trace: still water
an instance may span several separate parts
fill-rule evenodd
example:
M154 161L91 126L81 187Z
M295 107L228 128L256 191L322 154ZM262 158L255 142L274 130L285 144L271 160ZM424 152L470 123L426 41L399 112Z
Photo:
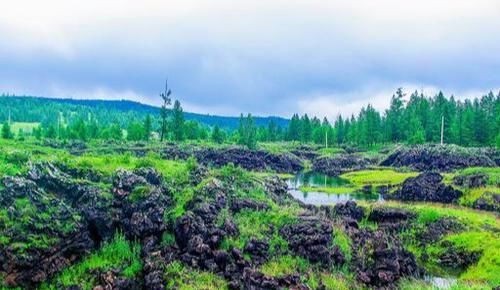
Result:
M324 205L333 204L350 200L359 200L380 201L384 199L378 194L374 193L370 194L359 192L354 192L348 187L352 186L349 181L338 177L331 177L315 172L301 172L293 178L288 180L289 193L295 198L307 204L318 205ZM345 193L340 192L335 194L316 191L304 192L300 190L300 186L309 187L338 188L345 188Z

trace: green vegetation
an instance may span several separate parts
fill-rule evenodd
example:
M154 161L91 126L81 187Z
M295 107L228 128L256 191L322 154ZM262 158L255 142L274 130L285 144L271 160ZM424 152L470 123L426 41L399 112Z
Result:
M176 261L175 261L166 266L165 271L165 276L167 283L167 289L192 290L209 290L228 289L226 281L222 278L213 273L191 269Z
M381 168L379 169L356 171L343 174L340 177L348 180L352 183L359 188L363 187L365 185L379 186L382 185L397 185L401 183L408 178L417 176L419 174L416 172L406 172L396 171L392 169Z
M127 240L122 234L116 234L113 240L108 243L103 245L101 249L85 258L80 262L63 270L61 274L57 275L50 283L46 283L41 286L41 289L60 289L61 287L78 286L85 290L92 289L96 282L94 274L96 270L103 272L108 271L112 269L119 270L119 275L129 278L136 277L142 271L142 263L140 259L140 246Z
M0 107L8 107L14 123L40 123L40 127L22 131L38 138L56 138L65 140L122 139L121 129L131 131L126 136L131 140L149 140L150 132L157 132L160 140L206 140L211 139L216 143L238 143L255 149L257 142L292 141L325 145L328 137L328 145L352 145L369 148L388 143L402 143L415 144L439 142L442 116L444 120L444 142L465 146L497 146L500 140L498 116L500 111L500 93L496 96L491 92L484 96L471 100L457 101L453 97L447 98L440 92L434 96L426 96L415 91L411 94L408 102L402 102L405 95L402 89L398 89L392 98L390 108L381 114L370 105L363 107L357 115L348 116L338 116L336 120L319 119L315 117L293 115L289 121L273 117L265 118L241 117L238 129L234 118L189 114L189 119L184 113L179 102L174 103L174 108L170 109L170 90L167 86L161 96L163 101L161 109L136 103L114 101L44 100L40 99L0 96ZM329 155L342 151L338 149L327 149L319 153ZM8 120L8 113L6 109L0 115L0 120Z

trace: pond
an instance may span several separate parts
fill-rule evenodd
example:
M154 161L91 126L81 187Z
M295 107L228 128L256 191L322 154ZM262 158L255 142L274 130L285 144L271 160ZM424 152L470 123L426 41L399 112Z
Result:
M333 177L315 172L300 172L295 177L288 180L289 193L295 198L307 204L318 205L325 205L354 200L383 201L383 199L381 195L374 193L365 193L355 190L352 185L348 180L337 177ZM325 191L332 190L336 193L326 193ZM307 190L301 190L302 187L307 187ZM321 188L321 190L314 190L314 188Z

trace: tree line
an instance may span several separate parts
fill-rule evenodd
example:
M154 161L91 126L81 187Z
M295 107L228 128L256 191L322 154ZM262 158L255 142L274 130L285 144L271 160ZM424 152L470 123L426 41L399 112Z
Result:
M256 126L254 117L250 114L240 116L239 126L235 131L215 126L210 127L194 120L186 121L180 101L175 101L172 109L166 110L170 100L165 101L159 115L148 114L142 118L135 116L126 123L120 122L103 123L93 114L68 121L64 116L53 116L52 122L44 122L29 134L37 138L76 139L86 141L94 139L116 140L147 141L153 138L175 141L192 140L204 140L219 143L237 143L254 149L258 142L291 141L320 144L337 145L347 144L367 147L384 143L406 143L411 144L436 143L440 141L441 126L444 119L444 142L467 146L500 146L500 93L495 96L492 92L479 98L462 100L456 100L452 95L449 99L441 92L432 97L414 91L407 97L402 89L398 89L392 97L390 107L383 112L376 111L371 104L363 107L357 115L345 116L340 115L330 122L327 118L310 117L306 114L302 115L294 114L286 127L280 126L271 119L266 126ZM2 127L2 138L13 138L15 133L22 138L28 134L22 132L13 132L6 121ZM163 96L169 99L168 88Z

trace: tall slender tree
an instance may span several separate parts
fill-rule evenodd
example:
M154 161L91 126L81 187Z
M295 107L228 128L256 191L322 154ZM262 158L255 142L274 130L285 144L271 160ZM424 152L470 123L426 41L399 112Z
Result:
M165 90L163 93L159 94L163 101L160 111L161 122L161 126L160 141L164 142L163 141L165 137L167 126L168 111L167 106L170 106L171 102L171 98L170 97L171 93L171 89L168 88L168 78L165 83Z

